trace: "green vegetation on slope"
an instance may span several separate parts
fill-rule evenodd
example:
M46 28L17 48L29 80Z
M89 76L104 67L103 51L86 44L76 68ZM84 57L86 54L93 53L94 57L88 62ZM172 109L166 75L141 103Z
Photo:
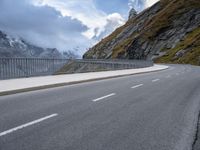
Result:
M160 2L164 9L163 9L156 14L147 24L142 34L143 38L147 40L148 39L153 39L160 33L161 33L168 28L171 27L172 21L179 18L179 17L193 8L200 8L200 2L197 1L199 0L161 0Z
M168 50L167 49L167 53L164 56L157 59L156 62L159 63L178 63L185 64L200 65L200 27L199 27L192 32L187 35L184 40L179 43L175 48ZM180 56L176 56L178 55L179 52L180 54Z
M125 25L118 28L111 34L107 37L103 39L98 43L95 45L92 51L90 49L87 53L83 54L86 55L83 57L89 57L90 58L93 54L94 56L94 53L98 52L99 54L103 53L102 54L105 52L99 49L102 45L106 45L108 43L113 39L117 37L118 34L122 32L126 25L125 23Z
M155 55L159 54L163 55L164 54L159 52L166 52L166 55L156 60L156 62L186 63L191 64L199 65L199 42L200 44L199 35L200 30L198 27L199 17L197 17L199 12L200 6L200 0L161 0L157 4L145 10L134 18L127 21L125 25L115 30L112 34L105 38L92 48L86 53L84 58L118 58L141 59L140 55L144 55L144 58L154 58ZM188 33L191 29L196 29L192 32Z
M128 38L118 44L113 48L112 53L112 58L116 58L120 55L124 55L126 51L127 48L129 47L133 40L133 36L132 38L130 37L128 37Z

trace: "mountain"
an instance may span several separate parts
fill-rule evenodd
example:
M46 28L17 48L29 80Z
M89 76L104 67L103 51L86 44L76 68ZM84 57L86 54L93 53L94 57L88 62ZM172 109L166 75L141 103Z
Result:
M137 16L137 13L135 9L133 8L132 8L129 13L129 19L131 19Z
M135 59L145 59L149 60L151 59L157 62L166 63L188 63L196 65L200 65L200 0L161 0L151 7L147 9L133 17L128 20L125 25L115 30L112 34L105 38L96 45L90 49L84 54L83 58L92 59L90 58L107 59L112 58Z
M31 58L35 57L40 58L61 58L63 57L62 53L60 53L57 49L53 48L54 49L48 48L42 48L31 44L20 38L14 38L8 35L1 31L0 32L0 57L26 57Z

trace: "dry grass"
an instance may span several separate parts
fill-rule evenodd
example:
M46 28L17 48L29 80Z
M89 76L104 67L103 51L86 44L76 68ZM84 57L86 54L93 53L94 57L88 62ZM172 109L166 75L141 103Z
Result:
M150 42L156 38L159 34L172 27L173 20L178 19L182 14L187 12L193 8L200 8L200 0L160 0L160 4L162 9L158 11L156 15L155 15L150 19L145 20L143 26L143 30L139 32L135 32L126 39L118 43L113 49L112 54L112 58L116 58L120 56L121 54L125 54L127 50L135 39L137 33L137 38L141 39L143 41L148 41ZM174 49L162 49L162 51L166 51L167 53L166 55L156 60L158 62L164 62L185 63L198 64L199 62L198 57L200 56L199 54L200 48L199 44L200 42L199 37L200 29L196 29L196 30L189 34L187 36L184 41L180 42ZM146 14L148 10L146 10L143 12L134 19L130 20L124 25L115 30L112 34L105 38L100 42L96 45L94 46L92 50L87 53L86 55L90 56L91 55L98 52L99 54L103 53L105 48L108 46L104 46L109 43L114 39L127 28L127 27L136 25L140 20L144 14ZM187 52L187 54L180 58L176 60L173 59L176 53L182 49L186 49L184 48L191 48L191 50Z
M200 27L199 27L187 35L184 40L179 43L175 48L168 50L167 54L166 55L162 57L157 59L156 62L163 63L180 63L185 64L200 65ZM181 51L179 50L188 50L182 57L174 59L175 56L177 52Z

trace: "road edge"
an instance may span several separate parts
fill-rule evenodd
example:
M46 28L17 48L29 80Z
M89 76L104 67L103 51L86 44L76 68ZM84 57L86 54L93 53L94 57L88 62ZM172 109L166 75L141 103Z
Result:
M116 78L124 77L133 75L142 74L150 73L155 72L163 71L169 69L169 66L165 65L161 65L166 67L158 70L155 70L143 72L131 73L129 74L119 75L107 77L98 78L86 80L77 81L73 82L66 82L54 84L46 85L42 86L38 86L34 87L21 89L8 91L2 92L0 92L0 96L12 95L15 94L27 92L40 90L59 87L70 85L72 85L76 84L89 82L102 80Z

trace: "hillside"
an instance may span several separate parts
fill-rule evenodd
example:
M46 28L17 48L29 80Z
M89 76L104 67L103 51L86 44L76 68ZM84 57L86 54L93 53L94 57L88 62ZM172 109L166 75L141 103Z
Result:
M87 52L84 54L83 58L107 58L105 59L114 58L137 59L152 59L157 62L172 63L188 63L198 65L200 64L200 0L162 0L161 1L137 15L129 19L125 25L117 29L110 35L101 41Z

